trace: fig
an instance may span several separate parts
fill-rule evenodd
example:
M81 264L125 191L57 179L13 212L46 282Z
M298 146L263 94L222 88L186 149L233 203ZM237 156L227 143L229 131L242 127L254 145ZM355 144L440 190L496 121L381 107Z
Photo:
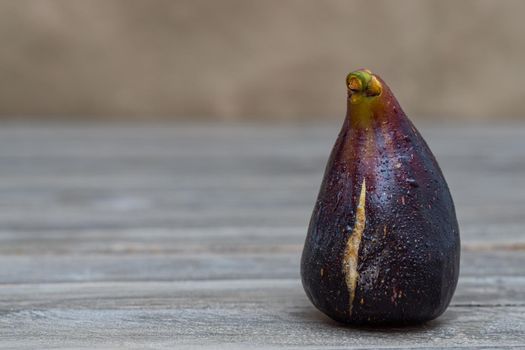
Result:
M349 74L346 80L348 93L346 118L331 153L310 222L301 260L301 277L307 296L318 309L336 321L351 324L403 324L424 322L436 318L445 311L455 290L458 278L460 251L459 230L452 197L439 165L424 139L405 114L390 89L380 77L365 69L360 69Z

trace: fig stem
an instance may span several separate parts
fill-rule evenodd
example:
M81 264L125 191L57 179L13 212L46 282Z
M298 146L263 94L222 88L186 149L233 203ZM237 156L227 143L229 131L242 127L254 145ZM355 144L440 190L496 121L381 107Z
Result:
M373 75L371 71L364 69L360 69L362 70L357 70L348 74L346 79L347 87L349 91L349 96L354 104L362 100L359 97L363 95L369 97L379 96L382 91L382 85L380 81Z

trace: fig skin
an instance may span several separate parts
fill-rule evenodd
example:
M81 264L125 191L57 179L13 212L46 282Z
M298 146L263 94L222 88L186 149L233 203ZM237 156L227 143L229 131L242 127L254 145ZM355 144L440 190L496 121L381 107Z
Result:
M348 96L346 117L327 164L324 177L312 215L301 260L302 283L308 297L317 308L336 321L352 324L414 324L434 319L445 311L455 290L459 272L460 245L459 230L452 198L447 184L435 158L424 140L405 114L391 91L381 78L364 69L350 73L347 78Z

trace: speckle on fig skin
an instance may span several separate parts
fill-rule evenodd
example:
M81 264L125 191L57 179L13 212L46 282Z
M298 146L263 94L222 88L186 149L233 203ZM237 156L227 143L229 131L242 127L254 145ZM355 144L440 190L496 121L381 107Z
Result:
M406 116L386 84L376 75L382 89L378 96L363 96L348 102L348 112L341 131L332 151L310 223L301 261L301 276L306 293L316 307L337 321L352 324L403 324L424 322L438 317L448 306L456 285L459 271L459 231L453 203L447 184L435 159L424 140ZM357 271L359 276L356 285L351 314L348 307L350 300L344 273L341 268L345 245L351 235L356 221L356 209L362 178L366 178L366 221L359 249Z

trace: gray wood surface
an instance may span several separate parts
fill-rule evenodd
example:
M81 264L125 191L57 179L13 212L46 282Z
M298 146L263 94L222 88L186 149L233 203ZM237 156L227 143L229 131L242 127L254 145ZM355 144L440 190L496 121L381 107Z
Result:
M299 280L299 260L307 225L327 157L340 126L138 125L87 125L65 126L5 125L0 129L0 348L28 349L45 348L177 348L200 349L288 348L292 349L525 348L525 125L444 126L418 125L438 158L454 195L461 228L463 250L460 283L451 305L443 316L424 325L405 328L354 328L337 325L318 312L306 298Z

